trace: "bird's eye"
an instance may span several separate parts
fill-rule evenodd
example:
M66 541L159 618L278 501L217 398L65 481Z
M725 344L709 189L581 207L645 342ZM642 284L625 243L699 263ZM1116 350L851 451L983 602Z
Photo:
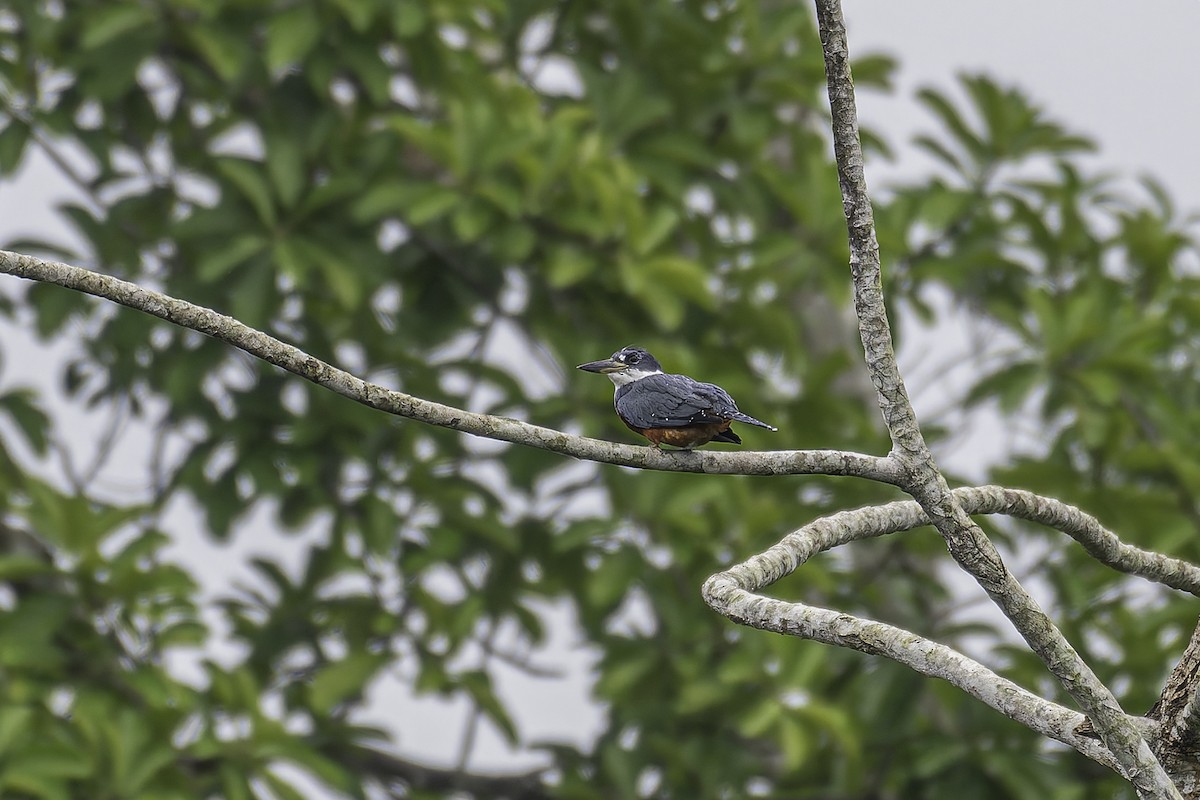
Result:
M641 358L640 354L634 353L629 355L627 359L628 363L632 364L636 364L640 362Z

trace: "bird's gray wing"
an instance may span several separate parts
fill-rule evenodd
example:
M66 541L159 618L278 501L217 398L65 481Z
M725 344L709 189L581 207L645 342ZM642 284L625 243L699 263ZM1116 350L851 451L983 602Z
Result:
M726 391L712 384L701 383L682 375L656 374L623 386L616 394L617 413L629 424L639 429L681 427L692 425L718 423L733 419L738 412L736 405Z

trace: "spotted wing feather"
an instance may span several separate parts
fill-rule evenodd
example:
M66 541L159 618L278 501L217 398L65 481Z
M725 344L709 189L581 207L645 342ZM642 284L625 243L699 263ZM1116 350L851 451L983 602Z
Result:
M712 384L701 383L682 375L668 374L656 374L623 386L617 391L615 403L618 413L627 424L638 429L682 427L738 420L744 417L726 391Z

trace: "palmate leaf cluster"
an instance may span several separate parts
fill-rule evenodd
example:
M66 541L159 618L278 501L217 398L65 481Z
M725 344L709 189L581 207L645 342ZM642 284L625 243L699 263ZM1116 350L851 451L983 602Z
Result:
M443 796L396 754L445 719L405 719L373 707L382 730L360 724L370 687L400 677L415 694L467 699L515 749L536 750L555 771L549 797L1111 797L1118 783L947 687L853 653L732 629L699 600L704 577L822 512L893 497L861 482L652 474L568 464L548 453L480 443L393 420L240 357L214 341L50 287L4 287L3 313L48 340L74 339L61 390L72 402L129 411L155 432L151 490L126 506L109 504L12 454L53 455L53 444L80 434L6 371L0 403L4 557L0 558L0 795L18 798L298 797L317 789L346 796ZM636 341L671 368L717 382L781 433L749 432L747 446L885 451L886 442L848 311L845 227L827 140L822 60L809 9L791 3L327 1L13 3L0 12L0 170L11 176L42 148L72 152L81 199L58 208L83 246L20 239L6 246L75 259L226 313L365 377L426 398L616 439L629 436L610 411L608 386L568 369ZM888 290L898 315L936 315L932 289L974 310L992 348L978 354L977 381L946 401L987 410L1004 437L1037 430L1028 454L997 470L998 479L1081 504L1135 543L1195 559L1195 238L1162 189L1096 176L1083 158L1092 145L995 80L973 77L922 94L931 123L917 143L939 161L936 173L888 193L877 209ZM1025 529L1005 529L1014 552L1037 552L1050 606L1076 644L1135 712L1148 707L1191 625L1186 606L1105 572L1062 543ZM944 589L948 561L933 534L916 532L815 562L780 591L907 626L951 643L978 642L1016 679L1044 689L1044 672L997 625L955 612L964 597ZM569 608L580 641L599 653L592 693L607 722L592 746L530 740L484 649L526 652L544 643L547 607ZM203 601L187 564L165 556L164 510L182 497L195 503L207 536L244 541L266 517L286 530L310 530L296 571L267 556L249 565L259 580ZM859 90L889 90L890 60L876 56L855 63ZM202 661L198 680L172 666L226 636L239 655ZM888 131L866 136L880 158Z

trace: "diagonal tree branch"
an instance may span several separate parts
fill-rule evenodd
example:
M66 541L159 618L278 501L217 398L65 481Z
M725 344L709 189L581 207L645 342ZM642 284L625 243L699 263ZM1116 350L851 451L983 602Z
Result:
M917 501L943 537L952 556L981 585L1030 646L1089 717L1126 777L1145 798L1176 798L1180 796L1137 728L1129 721L1109 689L1103 685L1046 614L1014 578L985 534L965 513L949 489L923 437L896 363L883 295L879 252L865 177L846 33L840 0L814 0L825 60L835 157L847 223L854 297L868 372L878 392L880 406L893 443L891 456L903 463L907 477L901 487Z
M65 264L0 250L0 273L55 284L103 298L205 334L364 405L402 417L479 436L538 448L580 459L652 470L716 474L768 475L818 474L860 477L896 485L903 477L895 459L834 450L747 452L661 451L653 447L624 444L577 436L501 416L479 414L429 401L364 381L230 317L123 280Z

